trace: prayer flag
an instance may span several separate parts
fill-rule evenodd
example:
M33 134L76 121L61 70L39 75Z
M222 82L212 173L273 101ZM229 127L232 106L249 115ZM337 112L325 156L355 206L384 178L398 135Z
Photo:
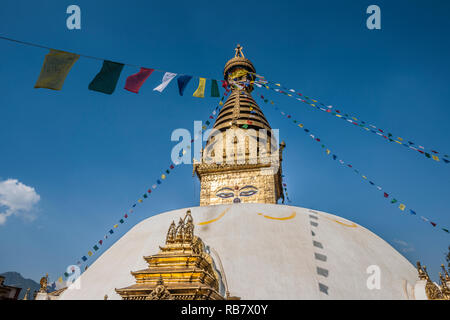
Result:
M90 91L91 90L108 94L112 94L115 89L122 70L125 64L105 60L100 71L91 82L88 87Z
M387 198L388 198L389 194L385 192L384 193L384 197Z
M93 254L90 250L88 253L89 256L92 256Z
M185 88L189 82L192 78L192 76L188 75L182 75L177 78L177 79L179 91L180 96L184 96L183 95Z
M431 221L429 222L434 226L432 227L436 227L436 223L435 223Z
M163 76L162 83L153 89L155 91L157 91L162 92L167 86L176 76L178 74L174 73L166 72Z
M125 222L123 221L125 220L121 219L118 221L122 224Z
M212 79L211 86L211 97L219 97L220 95L219 89L218 86L217 80Z
M79 55L54 49L50 49L49 53L45 57L43 65L38 79L34 87L35 88L45 88L55 90L61 90L65 80L70 70L75 63L78 59Z
M414 215L416 215L416 212L414 210L410 209L410 213Z
M84 262L87 261L87 257L85 256L83 256L82 259Z
M62 283L63 281L62 277L59 277L58 282Z
M103 244L103 240L99 240L99 244L102 245Z
M111 234L113 234L114 233L112 229L108 232Z
M196 90L193 94L194 97L203 98L204 98L204 93L205 89L206 79L204 78L199 78L199 84L197 89Z
M397 202L397 200L395 198L391 200L391 202L392 204Z
M139 72L130 76L126 79L126 83L124 89L136 93L138 93L140 89L143 84L152 73L155 70L141 67Z
M439 158L437 156L433 155L432 156L433 160L438 161L439 161Z
M450 233L448 229L442 228L442 230L448 233Z
M403 210L407 207L403 204L400 204L399 207L400 210L405 211Z
M118 226L118 224L116 224L112 227L117 228Z
M64 272L64 276L67 278L69 275L67 272Z
M99 251L99 247L96 245L92 248L97 251L98 249Z

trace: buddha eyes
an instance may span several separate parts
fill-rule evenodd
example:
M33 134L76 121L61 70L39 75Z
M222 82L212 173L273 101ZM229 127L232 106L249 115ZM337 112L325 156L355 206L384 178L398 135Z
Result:
M239 191L239 187L235 187L235 190L232 189L228 187L220 189L216 194L216 196L225 199L235 197L248 197L253 195L257 193L258 191L257 187L247 185L247 186L242 187Z
M218 197L223 198L229 198L234 197L234 193L232 192L220 192L216 194Z
M242 196L251 196L257 193L257 190L247 190L245 191L241 191L239 195Z

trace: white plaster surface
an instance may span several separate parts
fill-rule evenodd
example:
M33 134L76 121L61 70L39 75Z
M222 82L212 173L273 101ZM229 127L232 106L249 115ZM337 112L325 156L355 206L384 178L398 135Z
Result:
M345 219L323 212L303 208L280 205L247 203L190 208L194 219L196 233L206 244L216 250L222 262L231 295L247 299L413 299L410 288L418 281L417 272L412 264L386 242L365 228ZM179 221L189 207L164 213L150 217L137 224L96 260L79 278L81 289L67 289L59 299L103 299L106 293L109 299L121 299L113 290L134 284L134 279L129 272L147 268L143 256L156 254L164 243L167 231L172 220ZM366 283L370 275L366 271L371 264L379 266L381 273L380 289L369 290ZM228 210L219 220L204 225L197 224L218 218L227 208ZM295 211L295 217L287 220L275 220L264 216L283 218L292 216ZM320 255L321 260L316 258L315 253Z

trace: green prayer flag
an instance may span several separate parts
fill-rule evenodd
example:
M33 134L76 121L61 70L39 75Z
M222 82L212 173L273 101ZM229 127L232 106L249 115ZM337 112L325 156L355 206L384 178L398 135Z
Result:
M442 230L448 233L450 233L448 229L442 228Z
M217 80L215 80L213 79L211 83L211 97L219 97L220 95L220 94L218 86Z
M123 221L125 220L121 219L118 221L123 224L125 222Z
M95 251L99 250L99 248L96 244L93 248Z
M425 155L427 158L431 158L430 154L429 153L425 153Z
M91 82L88 87L91 90L101 92L107 94L112 94L115 89L122 70L125 64L105 60L100 71Z
M391 202L392 203L396 203L398 201L396 199L392 199Z
M146 198L148 197L147 194L144 194L143 197Z

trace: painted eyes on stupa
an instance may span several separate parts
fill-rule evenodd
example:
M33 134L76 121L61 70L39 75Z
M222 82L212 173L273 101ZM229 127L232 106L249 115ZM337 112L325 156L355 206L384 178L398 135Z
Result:
M258 191L259 190L255 187L250 185L248 185L241 188L237 187L236 186L234 191L232 188L228 188L228 187L220 189L216 194L216 196L224 199L234 197L248 197L253 195L257 193Z
M225 198L223 199L234 197L234 190L230 188L226 187L221 189L216 193L216 197L217 196L221 198Z
M220 192L215 195L221 198L225 198L223 199L234 197L234 193L232 192Z
M245 197L251 196L257 193L258 191L256 187L252 186L246 186L240 189L239 197L240 196Z

